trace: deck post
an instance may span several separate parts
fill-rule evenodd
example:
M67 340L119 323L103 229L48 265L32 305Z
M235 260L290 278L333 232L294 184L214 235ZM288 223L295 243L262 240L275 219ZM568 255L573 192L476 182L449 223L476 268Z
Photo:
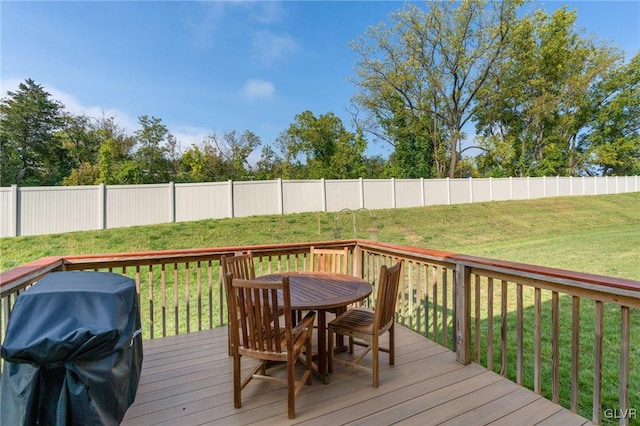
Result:
M352 255L352 275L363 278L363 255L362 257L363 252L360 246L356 244L353 248Z
M456 265L455 288L455 319L456 335L455 346L457 361L465 365L471 363L471 267L459 263Z

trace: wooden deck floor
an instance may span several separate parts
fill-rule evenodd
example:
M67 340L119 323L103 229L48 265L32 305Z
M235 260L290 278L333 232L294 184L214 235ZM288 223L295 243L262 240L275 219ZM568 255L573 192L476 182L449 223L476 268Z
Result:
M269 425L292 424L327 425L354 424L387 425L393 424L448 425L584 425L590 422L476 364L464 366L456 362L454 353L398 325L396 366L388 366L387 354L381 353L380 388L372 388L370 374L351 368L337 366L329 384L324 385L315 377L313 384L304 388L297 399L295 420L288 420L286 413L286 392L281 384L256 380L252 381L243 392L243 407L235 410L232 400L232 361L227 355L226 328L154 340L145 341L143 369L135 403L127 412L123 425L194 425L209 424L232 425L259 424Z

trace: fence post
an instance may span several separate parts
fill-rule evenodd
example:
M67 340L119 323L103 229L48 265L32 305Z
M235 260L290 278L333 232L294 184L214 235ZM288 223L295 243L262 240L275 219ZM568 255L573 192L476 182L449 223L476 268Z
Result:
M449 177L446 178L447 186L447 205L451 205L451 186Z
M170 209L170 223L175 223L176 221L176 202L175 185L173 181L171 181L168 185L169 190L170 194L169 193Z
M361 208L365 208L364 193L364 185L363 178L360 177L359 180L359 194L360 202L359 207Z
M98 187L98 229L106 229L106 213L107 215L106 208L106 188L104 183L100 183Z
M472 177L469 177L469 183L470 199L470 203L472 203L474 202L473 195L473 186Z
M426 205L425 193L424 184L424 178L422 177L420 178L421 194L421 205L424 206Z
M9 211L10 217L10 225L9 236L15 237L20 235L19 224L20 209L19 200L19 190L17 184L11 184L11 190Z
M233 218L234 216L234 205L233 182L232 180L228 180L228 193L229 213L229 218Z
M284 209L283 188L283 182L281 178L277 178L278 186L278 204L279 214L284 214Z
M575 195L573 193L573 176L569 176L570 192L570 196L571 196Z
M392 177L391 180L391 199L392 197L391 204L392 204L391 207L395 209L397 204L396 199L396 183L395 178Z
M509 180L509 182L510 200L513 200L513 179L510 175Z
M455 316L456 338L455 342L456 358L459 363L466 365L471 362L471 271L470 267L457 263L455 273Z
M493 178L491 177L489 177L489 185L490 201L494 201L493 192Z
M324 178L320 178L321 190L321 195L322 211L327 212L327 206L326 187L326 182Z

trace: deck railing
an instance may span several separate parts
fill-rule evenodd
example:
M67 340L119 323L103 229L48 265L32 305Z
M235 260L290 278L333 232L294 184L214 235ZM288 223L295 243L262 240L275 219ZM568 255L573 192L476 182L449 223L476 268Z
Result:
M640 396L640 282L437 251L362 240L294 244L76 256L44 258L0 274L0 338L4 339L4 331L16 296L48 273L56 271L96 270L117 272L134 278L139 293L144 338L150 339L223 326L226 321L224 293L222 289L219 262L220 256L248 249L254 252L257 275L281 271L308 270L311 245L328 247L348 246L351 254L350 273L363 277L376 285L380 266L394 262L397 257L404 260L404 275L397 301L397 322L455 351L460 363L476 362L598 423L617 421L622 425L639 418ZM375 307L374 295L366 303Z

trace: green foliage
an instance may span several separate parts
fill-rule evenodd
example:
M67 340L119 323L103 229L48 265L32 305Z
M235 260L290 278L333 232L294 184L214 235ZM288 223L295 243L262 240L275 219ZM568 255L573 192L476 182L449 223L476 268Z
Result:
M137 168L142 170L142 183L159 183L171 181L173 176L171 172L172 168L169 160L167 156L168 148L166 144L170 139L171 136L167 128L159 118L144 115L139 117L139 122L141 129L137 130L134 135L136 142L140 145L134 155L138 165Z
M68 171L69 167L61 140L55 133L63 126L62 110L64 105L51 99L49 93L31 79L20 84L17 92L8 92L6 97L0 103L0 157L2 165L0 176L0 180L4 186L15 184L26 186L33 185L50 185L58 183Z
M597 168L602 170L602 175L633 175L640 174L640 53L634 56L628 64L614 71L599 83L595 90L598 98L603 100L595 115L592 132L586 136L586 140L593 148L592 164Z
M618 52L589 38L582 37L575 27L577 13L564 7L549 15L540 10L519 20L506 45L508 55L492 72L490 82L478 95L485 107L477 111L477 127L484 152L478 159L478 167L481 174L519 176L579 175L588 171L591 149L585 134L593 123L594 114L609 93L595 91L598 83L615 67L621 57Z
M491 71L504 56L506 40L516 22L516 11L522 1L503 2L466 0L461 2L445 1L428 3L425 10L415 5L410 5L391 15L392 25L388 27L383 24L370 28L364 37L351 44L358 55L358 78L354 81L361 89L354 99L355 103L370 114L367 130L391 143L395 150L389 170L403 169L406 177L455 176L465 148L461 147L465 136L462 129L474 116L475 111L479 106L477 95L486 85Z
M283 168L283 178L300 179L298 178L313 179L325 178L336 179L342 179L364 177L366 171L364 153L366 142L360 131L357 136L346 130L341 120L331 112L317 117L310 111L306 111L295 116L295 120L286 131L279 136L278 143L285 156L285 164Z
M200 145L192 145L181 157L178 161L179 172L176 178L177 182L196 182L234 180L247 180L253 178L253 173L248 158L261 143L260 138L250 131L246 131L238 136L234 130L221 136L214 133L209 134Z

